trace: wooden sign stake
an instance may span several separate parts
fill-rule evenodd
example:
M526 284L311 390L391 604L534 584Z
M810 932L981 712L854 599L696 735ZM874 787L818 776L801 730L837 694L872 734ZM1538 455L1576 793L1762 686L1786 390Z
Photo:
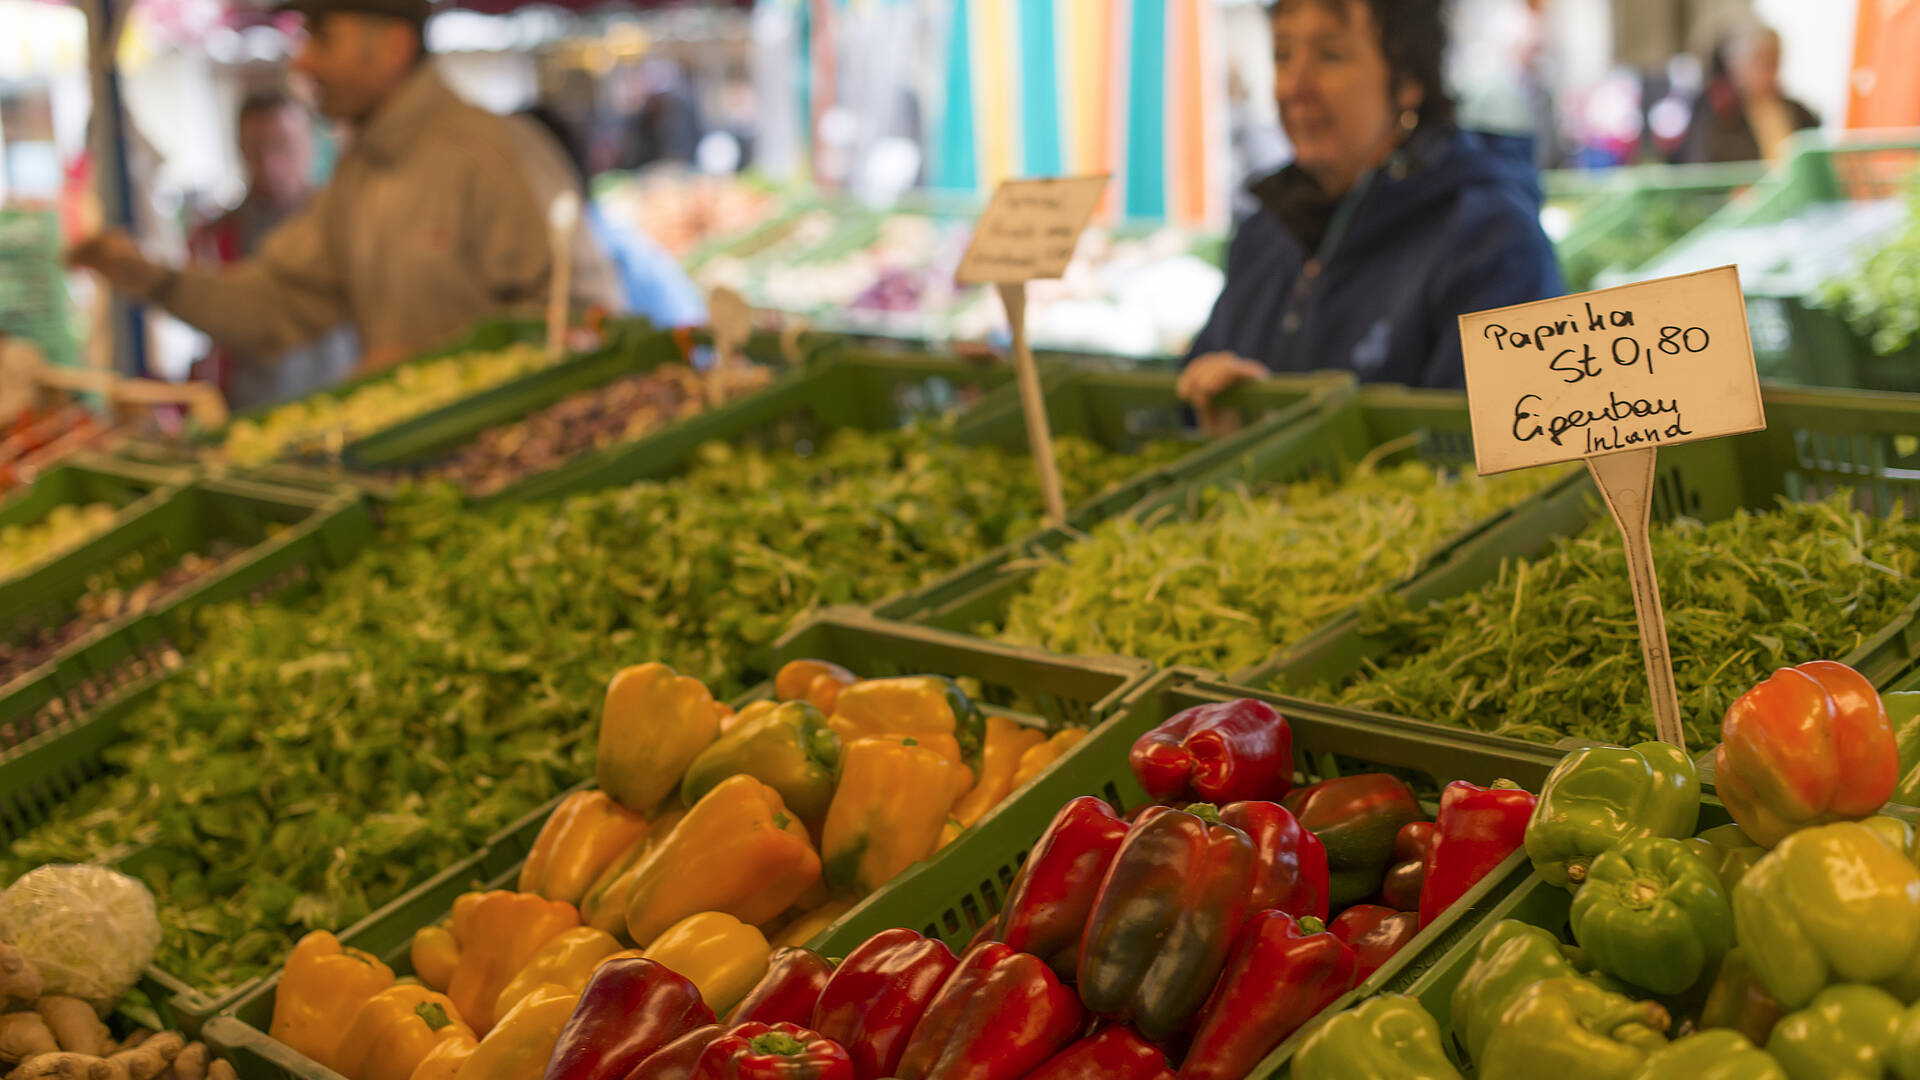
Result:
M955 275L962 284L995 284L1008 314L1018 386L1047 520L1057 525L1066 523L1066 508L1042 392L1027 336L1025 284L1030 280L1062 277L1109 178L1097 176L1004 181L978 220L972 241Z
M1622 534L1658 738L1686 750L1686 746L1672 666L1661 598L1650 543L1651 509L1657 450L1650 447L1586 459L1587 465Z
M1017 379L1026 419L1031 451L1038 473L1044 508L1048 518L1057 525L1065 522L1065 504L1051 437L1050 427L1035 364L1026 338L1025 319L1026 300L1024 282L999 283L997 288L1005 306L1011 328Z
M1766 423L1738 273L1733 266L1459 316L1476 465L1481 475L1583 459L1621 532L1657 738L1685 750L1685 733L1649 535L1658 448L1765 429Z
M574 237L581 209L579 195L568 190L556 196L550 205L550 256L552 269L546 326L547 330L546 356L549 363L558 363L566 353L566 337L572 285Z
M709 407L716 407L725 401L726 370L732 363L736 353L744 350L751 331L752 309L741 294L727 286L716 286L709 294L708 306L709 322L713 338L713 356L709 367L707 380Z

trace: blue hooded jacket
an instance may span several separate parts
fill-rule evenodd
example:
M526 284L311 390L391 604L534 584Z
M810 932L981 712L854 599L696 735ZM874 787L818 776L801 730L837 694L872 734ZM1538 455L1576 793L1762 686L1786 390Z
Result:
M1272 371L1352 370L1362 382L1392 382L1425 387L1462 387L1464 375L1456 318L1461 314L1559 295L1563 290L1552 246L1538 223L1541 195L1536 172L1520 141L1442 128L1420 131L1344 200L1328 200L1310 178L1292 166L1253 185L1263 207L1240 225L1228 253L1224 288L1187 358L1222 350L1263 363Z

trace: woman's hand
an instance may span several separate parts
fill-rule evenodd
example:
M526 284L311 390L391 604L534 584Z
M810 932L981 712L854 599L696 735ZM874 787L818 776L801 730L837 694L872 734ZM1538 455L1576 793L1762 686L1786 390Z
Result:
M1228 352L1208 353L1194 359L1181 373L1176 386L1178 395L1194 407L1204 432L1210 435L1226 434L1238 429L1242 421L1237 410L1215 410L1212 402L1217 396L1237 385L1266 378L1268 372L1264 366Z

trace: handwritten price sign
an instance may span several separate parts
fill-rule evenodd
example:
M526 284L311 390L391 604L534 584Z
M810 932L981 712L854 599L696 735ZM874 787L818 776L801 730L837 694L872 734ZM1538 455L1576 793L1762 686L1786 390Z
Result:
M1462 316L1460 321L1477 465L1482 475L1632 449L1651 448L1763 429L1765 422L1737 270L1724 268Z
M1079 238L1092 217L1109 177L1096 176L1005 181L998 187L977 224L974 237L956 273L958 282L1004 284L1061 277L1071 260Z
M1685 746L1649 532L1657 452L1659 447L1763 429L1765 420L1738 274L1730 267L1461 316L1459 320L1477 468L1482 475L1583 458L1622 533L1657 731L1664 742Z

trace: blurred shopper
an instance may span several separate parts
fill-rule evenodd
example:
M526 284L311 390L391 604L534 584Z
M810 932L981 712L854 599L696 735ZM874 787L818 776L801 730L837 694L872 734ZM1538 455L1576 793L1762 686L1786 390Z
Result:
M1281 0L1272 6L1276 98L1295 157L1291 165L1253 185L1262 209L1242 224L1229 249L1224 289L1190 353L1179 389L1207 420L1212 398L1232 386L1277 371L1346 368L1365 380L1457 388L1464 380L1456 320L1458 314L1553 296L1562 289L1551 245L1538 224L1540 197L1537 174L1520 140L1489 140L1457 129L1441 77L1444 37L1440 0Z
M644 98L632 124L628 167L639 168L659 162L693 163L702 132L699 114L692 86L678 63L667 58L653 58L642 62L639 77Z
M281 91L248 95L237 115L237 141L247 180L246 196L232 210L194 229L188 237L192 258L197 265L222 266L253 257L268 234L304 207L313 195L314 132L308 110ZM341 328L307 345L291 348L276 356L262 357L239 353L216 344L196 375L220 386L231 408L238 410L307 394L348 377L356 362L359 349L350 330Z
M256 256L220 269L166 267L145 259L132 237L115 229L75 246L71 262L99 271L119 289L154 302L233 349L264 356L311 341L344 324L354 325L364 349L362 368L377 368L456 338L480 318L514 309L539 310L550 275L548 207L555 196L579 183L553 139L532 123L495 116L458 99L438 75L422 41L429 0L300 0L291 7L307 16L307 37L293 67L317 85L320 112L352 128L352 144L338 163L332 182L301 211L265 237ZM573 255L576 302L616 306L611 268L583 229Z
M1786 141L1793 132L1818 126L1819 120L1806 106L1783 95L1778 81L1782 42L1776 30L1755 24L1738 31L1715 50L1705 88L1697 102L1678 159L1686 162L1779 161Z
M625 310L648 319L657 327L699 326L705 322L705 304L699 291L679 265L663 248L641 232L613 227L592 198L589 185L583 181L580 190L583 201L583 223L612 260L622 289ZM587 172L583 142L552 109L537 105L521 114L551 134L584 178Z

